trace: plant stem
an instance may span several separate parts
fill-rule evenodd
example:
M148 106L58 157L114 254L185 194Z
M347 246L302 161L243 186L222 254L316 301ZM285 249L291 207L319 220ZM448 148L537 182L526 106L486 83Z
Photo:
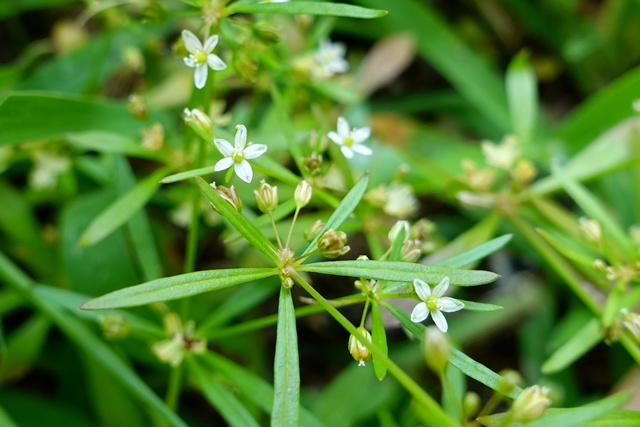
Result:
M290 239L295 223L297 219L298 213L299 215L300 208L296 207L296 208L292 222L290 226L285 245L285 247L289 247Z

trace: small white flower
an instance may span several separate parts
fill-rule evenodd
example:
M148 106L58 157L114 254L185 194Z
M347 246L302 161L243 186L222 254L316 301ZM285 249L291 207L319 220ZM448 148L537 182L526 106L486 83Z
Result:
M487 164L494 167L510 170L516 160L520 155L520 149L518 140L512 135L505 136L500 144L495 144L489 141L482 141L481 148Z
M453 298L443 296L448 288L450 279L445 276L438 285L432 291L429 285L417 278L413 282L416 293L423 302L417 304L413 310L411 316L411 320L416 323L426 320L431 312L435 325L443 332L447 333L448 325L446 320L442 312L453 312L458 311L464 308L464 303Z
M207 79L208 67L217 71L224 70L227 66L220 57L212 53L218 42L218 35L213 35L209 37L203 45L199 39L194 34L188 30L182 30L182 36L185 47L190 54L184 58L185 65L195 69L194 74L194 81L196 88L200 89L204 87Z
M340 146L342 152L346 158L352 158L354 152L364 155L371 155L372 151L370 148L360 144L364 141L369 138L371 131L369 127L355 128L353 130L349 130L349 123L343 117L339 117L337 121L337 132L331 131L327 135L332 141Z
M319 67L319 74L323 77L331 77L335 74L344 73L349 70L349 63L344 58L347 49L343 43L332 43L330 40L326 39L321 41L320 45L314 56L316 62Z
M254 159L258 157L267 151L267 146L263 144L258 144L246 143L247 137L247 128L243 125L237 125L236 130L235 137L233 146L227 141L223 139L214 139L214 142L219 151L223 154L224 158L218 161L215 166L215 171L221 171L229 168L233 166L237 176L245 182L250 183L253 176L253 172L251 166L247 160Z

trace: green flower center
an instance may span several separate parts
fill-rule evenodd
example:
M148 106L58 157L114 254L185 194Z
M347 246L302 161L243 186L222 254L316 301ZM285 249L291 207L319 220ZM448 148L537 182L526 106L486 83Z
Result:
M207 53L200 51L194 54L193 55L193 56L198 63L201 64L206 62L207 57Z
M427 306L430 311L434 311L438 309L438 297L434 296L430 296L426 301Z
M240 163L243 161L245 156L244 155L243 151L239 150L241 151L234 151L231 156L235 163Z
M343 141L343 145L349 147L353 145L354 141L354 139L350 136L346 136Z

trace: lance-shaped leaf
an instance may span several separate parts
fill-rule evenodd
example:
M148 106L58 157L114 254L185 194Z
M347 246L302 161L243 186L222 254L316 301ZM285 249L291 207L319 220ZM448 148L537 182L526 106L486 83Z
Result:
M279 300L276 347L274 362L274 397L271 426L298 426L300 389L299 364L295 313L290 289L282 287Z
M364 174L360 179L344 198L327 221L321 231L316 236L306 249L303 254L304 255L308 254L316 250L318 246L318 241L324 232L329 229L336 229L344 222L357 206L365 191L368 183L368 174Z
M519 138L522 144L526 145L531 139L535 125L538 105L535 74L529 60L529 56L528 52L524 51L518 54L509 65L506 77L506 84L509 107L511 115L512 129Z
M187 179L196 177L197 176L209 174L215 172L215 165L209 166L190 170L173 174L165 177L160 180L160 183L164 184L176 182Z
M572 335L572 337L568 340L551 355L544 363L541 369L544 374L551 374L564 369L585 354L603 340L601 323L598 319L593 318Z
M439 283L443 277L449 277L451 284L459 286L471 286L484 284L495 281L501 276L492 272L477 270L462 270L445 267L402 262L374 261L375 260L357 261L340 261L315 263L298 266L299 270L310 272L356 277L379 280L386 280L398 282L407 282L407 288L416 277L428 283Z
M227 202L205 181L201 177L197 176L195 178L198 185L206 197L213 205L220 214L253 246L270 259L277 263L278 259L275 247L254 225Z
M80 308L90 310L116 308L137 306L154 302L165 301L176 299L225 288L242 283L248 282L277 274L276 269L266 268L248 268L244 269L225 269L194 272L150 281L142 284L118 290L85 302Z
M297 2L275 3L264 3L246 4L239 2L227 8L227 15L238 13L261 13L266 14L270 13L291 14L321 15L368 19L384 17L388 12L384 10L369 9L362 7L338 3L295 1Z
M372 343L376 346L386 355L388 354L388 347L387 343L386 332L380 311L379 304L374 302L371 307L372 323ZM373 357L374 371L377 378L381 381L386 376L387 370L387 366L385 362L374 354Z
M84 247L91 246L99 242L126 222L143 207L156 192L160 185L159 179L166 174L166 169L161 169L141 181L129 191L113 203L98 216L91 223L80 239L79 244Z
M510 233L493 239L487 242L477 246L470 250L437 263L439 266L455 268L461 268L475 262L480 260L502 248L507 243L511 240L512 236Z

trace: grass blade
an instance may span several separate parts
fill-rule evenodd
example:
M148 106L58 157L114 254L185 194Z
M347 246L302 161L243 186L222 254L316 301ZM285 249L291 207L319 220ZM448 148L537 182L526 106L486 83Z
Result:
M321 15L367 19L379 18L385 16L388 12L384 10L378 10L365 8L346 4L336 3L295 1L297 2L273 3L239 4L230 6L227 10L227 14L244 13L255 13L272 14L276 13L287 14Z

